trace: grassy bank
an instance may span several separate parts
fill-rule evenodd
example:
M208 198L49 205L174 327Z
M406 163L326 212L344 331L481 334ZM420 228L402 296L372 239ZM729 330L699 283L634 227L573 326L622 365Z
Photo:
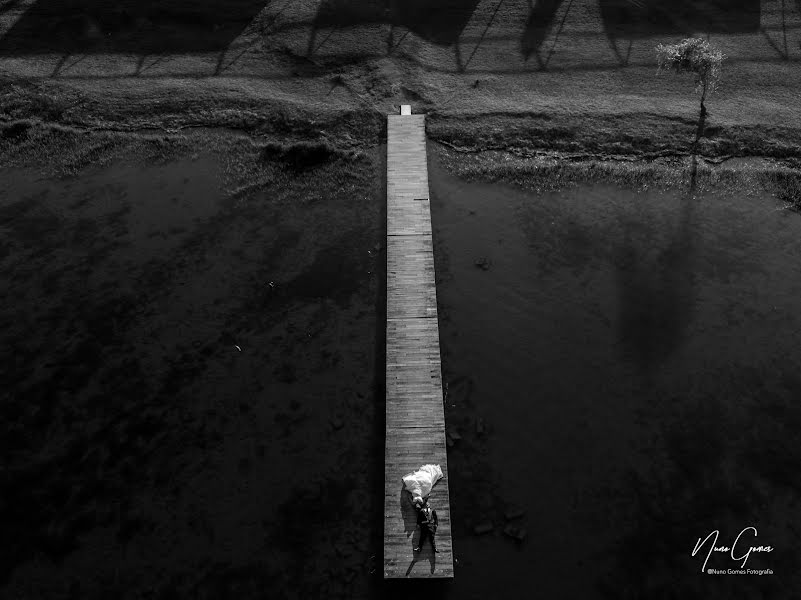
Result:
M321 107L283 100L230 97L218 98L203 91L189 96L186 89L176 89L168 95L150 94L124 102L113 97L105 99L56 84L44 86L25 81L7 85L6 93L0 96L0 149L15 165L63 153L71 154L75 169L94 160L108 160L118 155L119 140L136 138L151 146L151 151L184 143L185 135L200 130L218 130L252 138L254 144L320 144L323 154L358 153L385 140L385 117L373 107L364 105ZM464 154L501 150L519 157L564 158L570 162L616 160L626 161L688 158L695 143L696 155L710 162L746 157L769 158L785 169L801 168L801 131L791 122L776 124L740 122L719 116L713 104L708 114L703 136L695 142L699 116L691 109L684 115L636 111L619 114L602 110L490 111L467 113L426 103L417 108L428 112L427 131L429 138ZM91 143L81 142L81 154L74 154L75 133L94 133ZM624 169L647 179L648 165ZM337 75L331 78L331 89L342 88ZM575 173L576 164L563 167ZM136 134L127 138L117 134Z
M5 139L19 140L31 125L60 126L74 131L125 133L175 134L194 129L217 129L283 141L321 140L345 148L373 146L385 137L384 118L373 110L360 106L331 108L307 106L301 101L296 102L229 93L219 96L205 87L193 88L180 85L170 88L148 88L146 93L131 97L95 94L91 91L55 83L39 84L24 80L0 80L0 96L0 142Z
M150 125L137 128L109 129L95 126L88 128L79 123L68 121L51 122L32 116L12 118L0 122L0 156L5 166L17 167L34 166L47 169L51 174L73 175L92 165L107 165L119 160L167 161L184 154L195 154L201 149L228 152L239 165L236 173L239 179L231 184L252 187L254 182L265 181L263 172L274 175L278 166L281 173L291 174L306 171L333 161L343 160L347 162L364 158L367 138L374 137L369 148L375 148L375 123L366 125L370 132L357 139L337 130L339 126L348 128L348 115L344 115L331 128L340 136L335 143L325 136L321 138L314 133L315 121L286 116L274 118L271 125L264 123L252 130L229 127L211 118L205 125L169 131L151 121Z
M766 191L796 210L801 210L801 171L792 167L792 161L751 158L724 160L710 160L689 156L670 156L644 160L633 157L564 156L544 153L532 156L525 152L507 151L463 152L444 145L442 152L443 161L451 172L468 181L504 182L534 191L552 191L573 185L589 183L608 183L636 189L652 187L693 190L699 193L714 190L723 192L736 190L756 194Z
M663 156L687 156L695 140L699 115L688 114L686 118L667 115L635 113L619 115L587 114L542 113L502 114L486 114L471 116L440 116L435 113L429 120L428 131L430 138L465 152L505 149L520 155L533 155L539 152L555 152L572 155L609 156L650 159ZM722 158L752 156L782 159L801 164L801 133L793 126L735 125L715 124L714 111L708 119L704 135L698 142L697 154L710 158Z
M763 0L724 11L718 3L692 2L683 7L694 19L665 20L661 28L637 9L626 17L593 0L557 1L538 6L483 0L439 3L396 11L371 4L307 0L290 3L249 3L246 11L200 2L201 21L192 18L178 32L158 26L164 16L155 11L146 38L134 38L128 26L107 14L105 5L86 10L107 28L105 40L87 37L64 6L31 13L16 5L0 16L6 27L5 49L0 48L0 123L31 119L89 130L176 132L191 128L223 128L267 137L313 140L323 138L338 147L372 146L383 137L385 114L396 112L399 104L412 104L415 112L427 112L429 137L463 150L512 149L520 153L556 152L569 154L646 158L687 154L695 136L699 108L690 77L657 75L654 47L692 35L703 36L726 53L720 89L708 103L707 130L696 151L707 158L755 156L801 161L799 92L801 47L793 41L801 30L801 9L796 5ZM27 34L47 23L64 37L38 41Z

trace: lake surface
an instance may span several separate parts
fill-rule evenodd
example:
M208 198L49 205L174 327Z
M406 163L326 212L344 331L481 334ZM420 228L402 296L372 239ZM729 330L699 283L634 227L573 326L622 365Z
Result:
M283 186L231 197L226 157L211 153L154 163L122 161L65 179L17 169L0 169L0 447L3 452L0 523L7 541L0 548L0 598L162 598L365 597L381 539L377 527L366 533L355 531L349 509L356 503L379 524L383 498L369 494L383 483L383 407L374 396L376 318L383 191L378 161L361 163L357 172L374 172L368 183L341 175L350 165L330 163L298 174ZM315 194L332 181L342 182L322 199Z
M801 412L799 324L801 218L771 199L712 195L689 202L686 196L596 188L538 195L502 185L467 184L446 173L432 144L430 172L447 421L463 435L449 453L457 571L453 583L381 581L383 452L383 272L385 147L375 148L370 181L317 195L344 165L335 163L293 177L284 187L233 199L226 190L224 158L210 154L156 164L118 163L63 179L5 168L0 191L0 446L8 458L0 485L0 522L12 543L0 548L0 597L228 597L377 598L423 594L447 598L547 598L780 597L801 585L797 551ZM748 525L775 551L749 557L747 568L773 569L774 576L710 577L701 573L703 556L689 556L698 539L719 528L723 545ZM522 507L527 538L520 544L502 534L505 510ZM497 532L476 537L471 528L489 519ZM715 555L708 567L737 567L726 555Z
M463 436L449 452L455 555L460 562L449 598L520 597L521 592L558 598L713 597L773 597L798 588L798 557L793 539L801 486L798 482L801 381L801 218L770 197L632 191L604 186L579 187L558 193L533 194L502 184L467 183L447 173L431 145L430 175L444 380L450 384L445 417ZM774 570L771 576L710 576L701 573L708 545L695 557L690 556L698 539L720 529L719 544L731 546L741 529L755 527L744 534L737 548L771 544L773 553L752 553L745 568ZM514 523L528 531L522 544L502 534L508 507L521 507L527 514ZM706 568L730 569L742 564L723 553L714 553ZM489 519L496 532L477 537L471 527ZM475 429L479 417L487 424L485 434Z

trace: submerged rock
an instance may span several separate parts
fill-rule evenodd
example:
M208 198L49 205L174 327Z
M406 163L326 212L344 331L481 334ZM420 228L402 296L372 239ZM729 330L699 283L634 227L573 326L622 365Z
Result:
M462 437L455 428L449 428L447 432L448 436L455 441L458 441L462 439Z
M478 267L484 270L489 270L491 264L490 260L484 257L479 257L481 258L476 259L474 263L476 267Z
M477 535L482 535L491 532L494 528L491 522L483 522L477 525L473 528L473 532Z
M528 532L523 528L518 528L511 525L507 525L503 530L504 534L514 539L519 542L522 542L525 538Z
M521 517L525 515L525 511L521 509L517 508L513 508L508 510L504 513L505 520L513 520Z

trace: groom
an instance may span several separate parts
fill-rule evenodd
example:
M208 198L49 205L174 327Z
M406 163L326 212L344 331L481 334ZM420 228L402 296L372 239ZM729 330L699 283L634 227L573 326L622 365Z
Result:
M417 522L420 527L421 533L418 547L414 548L414 552L420 552L426 537L430 537L432 548L435 553L440 553L436 546L435 536L438 523L437 513L428 503L428 499L417 499L414 504L417 514Z

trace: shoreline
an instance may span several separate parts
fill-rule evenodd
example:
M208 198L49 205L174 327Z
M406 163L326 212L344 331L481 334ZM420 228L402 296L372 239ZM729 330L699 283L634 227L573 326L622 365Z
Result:
M522 112L518 110L494 111L480 105L471 113L461 110L440 111L435 103L404 98L396 101L413 105L413 112L427 112L427 138L462 154L506 152L519 157L573 161L609 161L650 163L695 155L708 163L722 163L732 159L768 159L787 169L801 169L801 127L742 121L720 112L711 100L705 130L693 153L698 118L693 110L680 116L675 105L662 115L646 110L618 114L603 110ZM85 134L160 138L209 134L225 134L251 140L254 144L267 140L282 143L321 141L340 149L356 151L372 147L386 140L385 119L372 108L356 103L344 107L340 102L326 108L278 99L208 95L204 86L197 97L188 95L177 81L166 102L158 100L155 89L122 105L119 98L79 92L62 82L49 82L38 87L29 82L5 78L10 91L0 99L0 153L4 142L22 142L29 131L43 130L80 135ZM334 83L332 89L347 85ZM689 93L685 105L693 100Z

